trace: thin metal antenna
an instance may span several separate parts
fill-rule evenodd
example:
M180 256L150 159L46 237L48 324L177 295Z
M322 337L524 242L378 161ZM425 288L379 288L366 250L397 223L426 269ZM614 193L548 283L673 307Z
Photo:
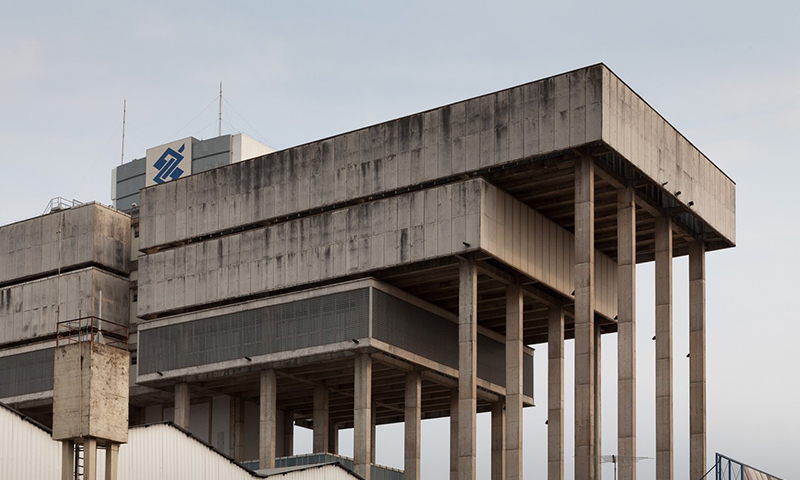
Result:
M121 166L124 162L125 137L126 115L126 99L124 99L123 108L122 132L122 136L121 159Z
M219 103L219 121L218 136L221 136L222 122L222 82L220 82Z

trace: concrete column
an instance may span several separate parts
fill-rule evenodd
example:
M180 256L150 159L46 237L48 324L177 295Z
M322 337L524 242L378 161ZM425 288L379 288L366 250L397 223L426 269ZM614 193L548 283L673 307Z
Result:
M61 480L74 480L75 448L75 443L71 440L62 440L62 451Z
M690 341L690 479L699 478L706 472L706 394L705 313L705 247L703 241L695 241L690 245L689 256L689 297L690 311L689 315Z
M244 399L237 397L231 397L231 401L230 405L231 411L231 435L232 439L231 444L231 455L236 461L244 461L244 426L245 422L244 415Z
M373 400L370 420L371 440L370 463L374 464L376 461L376 442L377 434L376 436L377 418L377 406Z
M372 360L368 354L359 354L355 357L354 406L354 472L366 480L370 480L370 461L372 446L371 412L372 408Z
M601 393L602 389L601 372L601 363L602 359L601 352L601 330L600 323L596 321L595 328L595 359L594 363L595 403L595 407L594 456L597 460L597 474L598 478L602 478L602 408L602 398Z
M96 480L97 476L97 442L95 438L89 437L84 437L83 442L84 453L83 480Z
M105 475L104 480L117 480L118 472L118 464L119 444L113 443L108 443L106 447Z
M548 480L564 480L564 335L564 314L562 308L558 307L549 308L548 329L548 436L547 455L548 461L547 476Z
M327 387L323 385L317 385L314 389L314 396L313 403L314 407L313 416L313 453L323 453L327 451L328 442L329 412L329 395Z
M586 480L596 480L599 469L599 459L596 455L595 446L596 437L595 382L595 287L594 212L594 163L590 157L582 157L575 162L575 304L575 477Z
M405 457L404 464L404 480L420 480L420 474L421 442L421 388L422 384L420 371L411 371L406 374L405 393L404 420L405 435L404 452Z
M619 480L636 480L636 300L636 218L634 188L628 187L618 191L617 214L617 262L618 280L617 284L618 302L618 420L618 455L623 460L618 466Z
M458 414L459 418L458 429L458 480L474 480L476 476L476 425L477 403L476 391L477 355L477 271L474 259L460 259L459 278L459 396Z
M505 459L506 449L506 430L505 405L501 400L493 403L491 409L491 480L504 480L509 477L506 476L506 463Z
M655 224L655 286L656 314L655 318L656 328L656 480L672 480L674 473L673 444L673 387L672 322L672 235L671 218L667 216L657 217Z
M511 480L522 480L523 464L522 437L523 425L523 403L522 399L523 387L523 302L522 291L519 285L508 285L506 292L506 343L505 348L506 370L505 427L505 470L503 478Z
M188 431L190 427L190 396L188 383L179 383L175 385L174 398L175 403L174 408L174 420L176 425Z
M458 390L451 390L450 413L450 480L458 480L458 417Z
M334 454L338 455L339 451L339 425L334 422L329 422L329 435L328 452Z
M277 427L277 381L276 372L273 368L261 371L260 384L260 411L259 434L259 468L263 469L270 468L274 468L276 455Z
M284 428L283 449L282 456L293 456L294 424L294 412L288 409L284 411Z

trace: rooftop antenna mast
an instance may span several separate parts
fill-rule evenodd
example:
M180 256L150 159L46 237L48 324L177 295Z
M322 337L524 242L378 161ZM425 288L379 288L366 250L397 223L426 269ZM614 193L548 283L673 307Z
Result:
M124 99L123 108L122 132L122 136L121 159L121 166L124 162L124 158L125 138L126 114L126 99Z
M218 136L221 136L222 122L222 82L220 82L219 103L219 109Z

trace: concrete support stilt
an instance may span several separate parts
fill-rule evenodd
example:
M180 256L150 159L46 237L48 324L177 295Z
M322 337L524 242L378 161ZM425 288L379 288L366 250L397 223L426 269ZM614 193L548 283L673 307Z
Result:
M511 480L522 480L523 467L522 434L523 419L522 415L523 405L522 397L523 389L523 369L522 365L523 353L523 302L522 291L519 285L508 285L506 292L506 343L505 347L506 369L505 429L505 470L503 478Z
M370 480L370 460L372 448L372 430L371 425L372 413L372 358L367 354L359 354L355 357L354 404L354 472L366 480Z
M548 441L547 449L548 453L548 463L547 476L548 480L564 480L564 474L564 326L564 313L560 307L551 307L549 311L548 328Z
M104 480L117 480L118 466L119 444L113 443L108 443L106 447L105 475Z
M176 425L188 431L190 427L190 396L188 383L179 383L175 385L174 397L174 420Z
M636 283L636 225L635 196L633 187L627 187L618 191L617 214L617 234L618 246L617 250L618 278L617 284L618 302L618 435L618 455L623 460L618 466L619 480L636 480L636 305L635 301Z
M405 394L404 419L405 436L404 451L404 480L420 480L421 439L421 375L417 370L406 373Z
M89 437L85 437L83 440L84 455L83 476L83 480L96 480L97 476L97 442L95 438Z
M602 356L601 341L601 327L599 322L595 323L595 342L594 346L595 350L594 373L595 394L594 413L595 422L594 441L594 456L597 460L596 470L598 478L602 478L602 417L602 398L601 394L602 390L601 371Z
M260 385L260 411L259 434L259 466L261 469L270 468L274 468L276 455L277 425L277 379L275 369L268 369L261 372Z
M503 401L493 402L491 409L491 480L504 480L507 478L506 473L505 450L506 442L506 421Z
M689 317L690 339L690 479L700 478L706 472L706 389L705 318L705 247L702 241L695 241L690 245L689 256L689 274L690 278L689 297L690 310Z
M458 413L458 390L451 390L450 413L450 480L458 480L458 432L459 434L458 421L459 416Z
M75 443L71 440L62 440L62 451L61 480L74 480L75 448Z
M328 452L334 454L339 454L339 425L334 422L329 422Z
M594 162L589 156L576 159L575 171L575 357L575 477L587 480L596 480L599 467L599 459L596 455L595 446L596 437L595 356L595 287L594 214Z
M371 435L370 463L376 463L376 459L377 419L377 406L373 397L373 401L371 409L370 425Z
M284 428L283 449L282 456L293 456L294 430L294 412L288 409L284 411Z
M313 403L314 407L313 416L313 453L323 453L327 451L328 444L329 426L329 395L327 387L323 385L317 385L314 389L314 396Z
M236 461L244 461L244 426L245 422L244 417L244 399L237 397L231 397L231 401L230 405L231 411L231 450L230 454Z
M656 314L655 318L656 328L656 480L672 480L674 475L673 442L673 359L672 348L672 233L671 218L667 216L657 217L655 224L655 286Z
M476 395L477 351L477 269L473 258L460 259L459 280L459 397L458 414L459 418L458 449L458 480L474 480L476 476L476 427L477 399Z

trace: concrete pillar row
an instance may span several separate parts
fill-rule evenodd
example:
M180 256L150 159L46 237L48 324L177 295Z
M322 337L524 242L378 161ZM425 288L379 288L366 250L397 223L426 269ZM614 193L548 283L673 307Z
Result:
M618 303L618 321L618 445L617 450L619 458L623 460L618 466L619 480L636 480L636 295L636 221L635 194L633 186L618 190L617 211L617 249L618 279L617 283Z
M564 480L564 474L564 336L564 313L562 307L550 307L548 314L548 426L547 460L548 458L547 475L548 480Z
M591 157L583 157L576 160L575 167L575 277L575 365L575 477L585 480L593 480L597 478L600 467L596 449L597 434L596 423L596 404L595 385L596 377L595 296L594 201L594 163Z
M329 393L327 387L323 385L315 385L313 403L314 408L313 413L313 453L326 453L329 441Z
M372 441L372 430L371 426L372 420L372 358L367 354L359 354L355 356L354 377L354 472L366 480L370 480Z
M189 383L177 383L174 388L174 420L176 425L188 431L190 427L190 400Z
M459 272L459 359L458 404L458 480L474 480L476 476L476 442L477 382L477 267L473 258L461 258Z
M698 239L689 246L689 274L690 280L689 287L690 373L690 479L699 478L706 472L706 354L705 350L706 338L705 259L705 244Z
M497 401L492 404L491 409L491 480L504 480L507 478L506 461L505 457L506 451L506 415L505 406L502 401Z
M231 397L230 407L231 411L230 415L231 431L232 439L230 443L231 450L230 454L236 461L244 461L244 427L245 423L244 414L244 399L240 397Z
M505 414L504 470L502 478L506 478L510 480L522 480L523 466L523 412L523 327L523 301L522 290L519 285L508 285L506 292L506 343L505 348L506 370L506 385Z
M421 445L421 405L422 401L421 394L422 383L420 371L411 371L406 374L405 391L404 422L405 427L404 438L404 480L420 480Z
M673 426L673 353L672 302L673 298L672 287L672 257L673 253L672 222L669 216L657 217L655 223L655 290L656 362L656 480L673 480L674 475Z
M329 424L328 449L328 452L334 454L339 454L339 425L336 423L331 421Z
M260 411L259 434L259 466L261 469L270 468L274 468L276 455L277 427L277 378L275 369L269 369L261 371L260 384Z

